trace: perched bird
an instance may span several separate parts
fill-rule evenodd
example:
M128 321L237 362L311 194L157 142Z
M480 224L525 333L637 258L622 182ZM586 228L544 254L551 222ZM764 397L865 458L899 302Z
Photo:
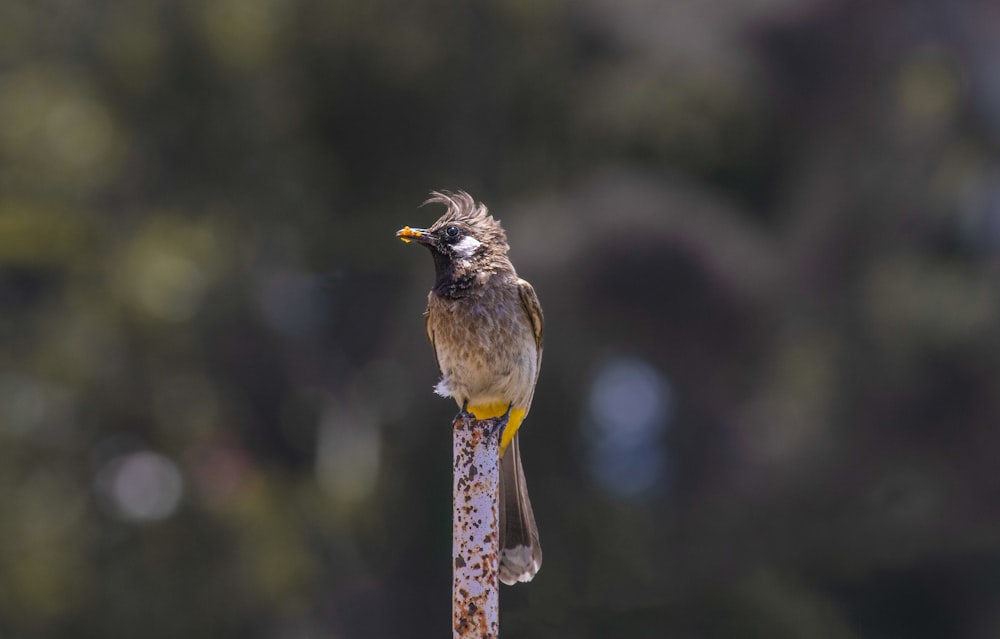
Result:
M428 229L402 228L396 235L406 242L414 241L430 249L436 270L435 284L429 294L425 325L442 377L434 390L441 396L453 398L462 410L472 413L476 419L507 417L500 440L501 470L500 530L501 546L499 576L504 584L530 581L540 568L542 557L536 524L525 484L518 443L518 430L530 407L542 357L543 314L536 293L528 282L519 278L507 255L509 248L505 232L486 207L461 190L457 193L435 192L425 203L442 203L448 210Z

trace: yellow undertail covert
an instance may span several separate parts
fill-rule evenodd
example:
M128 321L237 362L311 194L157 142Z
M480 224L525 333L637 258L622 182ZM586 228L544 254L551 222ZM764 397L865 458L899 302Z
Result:
M511 408L507 424L501 437L500 450L500 455L502 458L511 441L516 433L526 414L526 410L522 408ZM480 420L500 417L506 414L510 405L505 403L497 402L496 403L473 405L468 406L467 410L473 414L477 420Z

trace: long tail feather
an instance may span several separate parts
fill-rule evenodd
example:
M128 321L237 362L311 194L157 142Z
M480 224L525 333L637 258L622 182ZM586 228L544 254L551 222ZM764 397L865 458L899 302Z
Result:
M501 541L501 551L499 571L500 580L507 585L530 581L541 567L542 554L536 525L525 482L519 451L518 437L515 436L501 461L500 537Z

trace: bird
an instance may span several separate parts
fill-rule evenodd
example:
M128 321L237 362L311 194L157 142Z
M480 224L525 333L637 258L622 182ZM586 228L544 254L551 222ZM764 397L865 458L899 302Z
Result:
M484 205L465 192L433 191L423 204L443 204L447 211L428 229L405 227L396 232L401 241L418 243L430 249L435 268L435 282L429 294L424 326L442 376L434 392L454 399L463 413L470 413L478 420L497 418L505 420L500 436L500 537L499 580L508 585L531 581L541 567L542 555L536 523L526 487L519 446L519 429L530 408L542 360L544 316L533 285L518 276L508 256L509 247L505 231Z

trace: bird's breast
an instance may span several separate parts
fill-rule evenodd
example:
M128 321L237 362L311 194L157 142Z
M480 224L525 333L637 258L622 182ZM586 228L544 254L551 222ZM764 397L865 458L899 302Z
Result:
M433 334L435 348L442 375L438 391L455 398L459 403L502 402L525 406L531 395L537 367L537 352L533 333L519 299L491 299L487 296L472 299L448 300L436 299L432 296L428 308L428 325Z

